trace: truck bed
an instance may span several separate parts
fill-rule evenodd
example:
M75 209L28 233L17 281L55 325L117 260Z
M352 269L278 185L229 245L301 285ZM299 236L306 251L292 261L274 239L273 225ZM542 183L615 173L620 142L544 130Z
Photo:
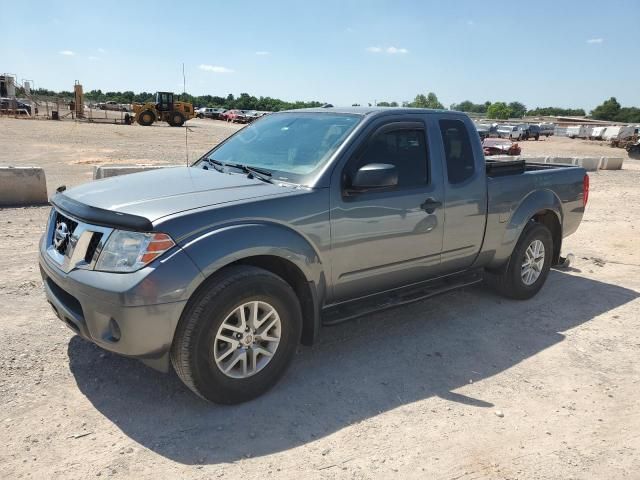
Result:
M536 205L554 205L553 210L561 223L561 236L571 235L577 229L584 212L584 178L587 172L584 168L570 165L531 163L527 163L523 160L494 160L486 159L487 181L487 220L483 252L488 252L496 264L506 259L507 252L504 247L510 240L517 239L526 219L538 214Z
M569 166L558 164L528 163L521 159L513 160L496 160L489 158L485 159L487 177L499 177L509 175L514 175L521 174L532 171L547 170L553 170L559 168L566 168Z

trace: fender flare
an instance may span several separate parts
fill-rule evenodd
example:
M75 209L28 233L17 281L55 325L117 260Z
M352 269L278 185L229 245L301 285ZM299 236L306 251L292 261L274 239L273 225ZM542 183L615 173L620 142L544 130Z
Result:
M255 257L276 257L294 265L304 277L308 286L310 306L305 317L305 325L303 329L303 343L308 344L312 343L320 328L321 319L320 310L326 294L326 276L320 254L313 245L311 241L298 232L290 228L276 223L254 222L222 226L208 231L186 242L181 247L204 275L194 279L188 290L188 298L214 274L228 265Z
M515 208L505 227L505 231L492 259L488 265L488 269L499 269L506 266L513 251L524 229L530 220L539 214L547 212L552 212L555 216L560 226L560 242L562 239L562 233L564 215L561 201L555 193L548 189L540 189L532 192L523 198L519 205ZM557 246L559 252L560 245Z

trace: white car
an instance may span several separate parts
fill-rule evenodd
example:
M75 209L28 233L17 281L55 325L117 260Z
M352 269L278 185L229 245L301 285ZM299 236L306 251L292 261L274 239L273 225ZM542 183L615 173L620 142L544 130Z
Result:
M223 108L201 107L194 112L198 118L204 118L219 119L221 114L227 111Z
M500 125L497 129L498 136L502 138L508 138L512 140L521 140L525 135L524 127L520 126L504 125Z

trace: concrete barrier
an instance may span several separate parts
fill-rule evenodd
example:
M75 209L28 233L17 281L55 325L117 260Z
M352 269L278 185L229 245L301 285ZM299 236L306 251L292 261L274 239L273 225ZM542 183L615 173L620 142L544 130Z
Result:
M519 157L524 160L525 160L525 163L548 163L548 158L550 157Z
M178 165L103 165L103 166L94 166L93 178L95 180L134 173L164 168L174 167Z
M547 159L547 163L562 164L574 165L575 163L575 158L571 157L548 157Z
M575 165L580 166L584 168L588 171L597 171L601 162L601 157L579 157L574 159L575 161Z
M602 157L602 159L599 168L605 170L618 170L622 169L624 159L621 157Z
M494 155L490 156L486 156L485 158L489 160L504 161L510 161L517 160L521 157L518 156L502 155Z
M0 206L15 206L38 205L46 204L48 201L45 172L42 168L32 167L0 167Z

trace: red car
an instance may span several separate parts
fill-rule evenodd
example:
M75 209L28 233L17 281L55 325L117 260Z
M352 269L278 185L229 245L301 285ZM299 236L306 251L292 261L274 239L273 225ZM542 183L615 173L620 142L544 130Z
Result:
M515 156L521 154L521 149L517 143L514 143L508 139L498 138L485 138L482 143L484 154L485 156L500 155L510 155Z
M234 123L247 123L248 120L245 111L241 110L234 109L228 111L223 114L223 118L229 122Z

